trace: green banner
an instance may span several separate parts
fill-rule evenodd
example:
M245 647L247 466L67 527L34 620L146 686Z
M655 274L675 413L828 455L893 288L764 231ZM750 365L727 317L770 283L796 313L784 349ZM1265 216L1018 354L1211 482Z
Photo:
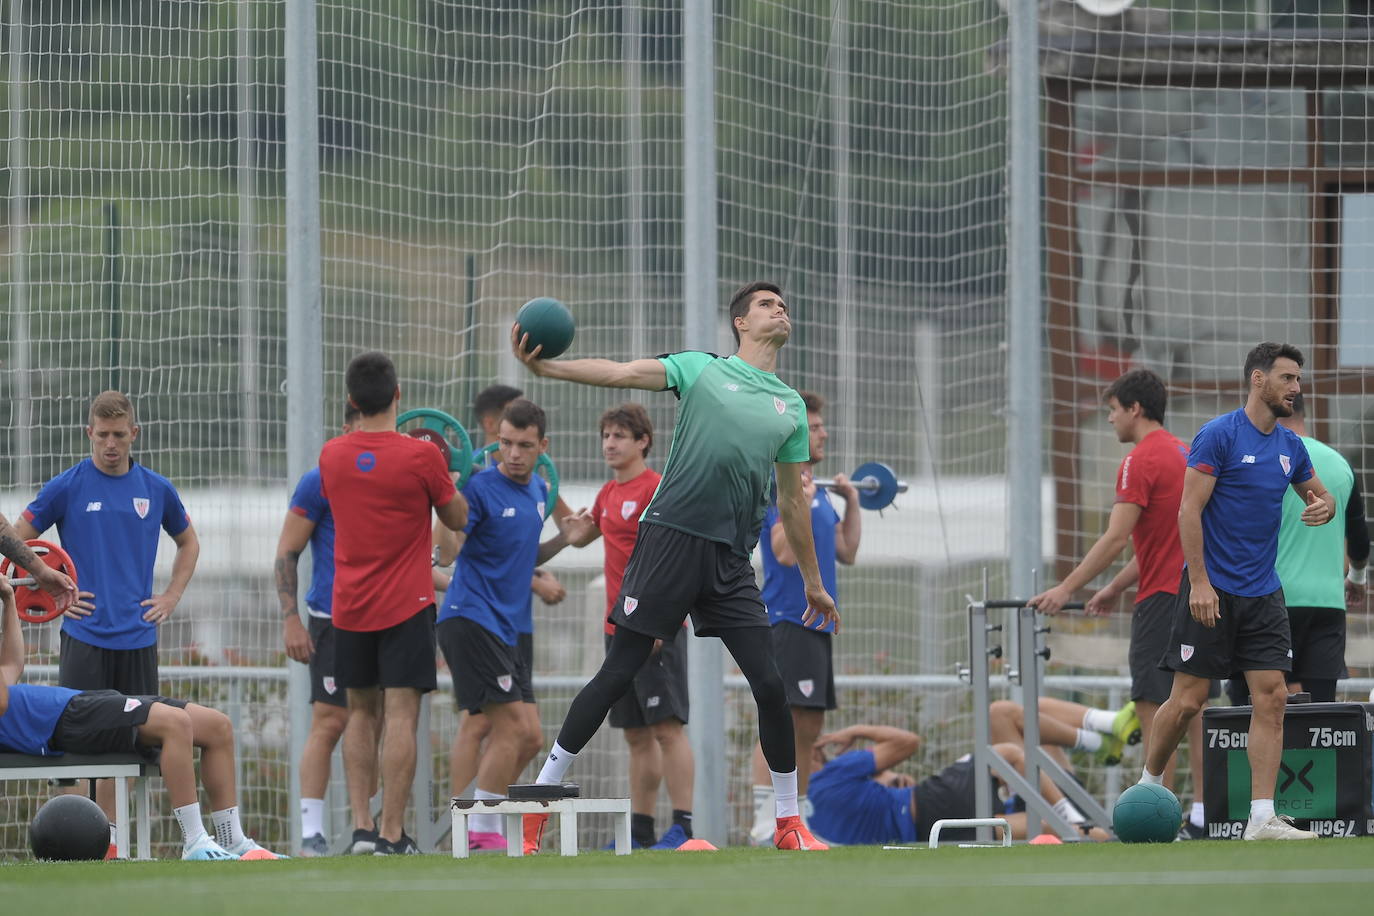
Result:
M1335 818L1337 810L1337 758L1335 749L1285 749L1283 753L1276 785L1275 804L1276 813L1299 819ZM1245 820L1249 818L1250 795L1250 769L1246 750L1231 750L1227 756L1228 813L1231 820Z

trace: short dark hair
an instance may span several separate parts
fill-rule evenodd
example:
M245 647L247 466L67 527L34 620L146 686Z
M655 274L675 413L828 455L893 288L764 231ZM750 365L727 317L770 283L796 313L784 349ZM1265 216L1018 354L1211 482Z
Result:
M1128 371L1110 384L1103 393L1103 401L1115 398L1122 408L1128 409L1136 404L1141 406L1143 416L1147 419L1162 423L1167 405L1167 388L1161 377L1149 369L1140 368Z
M356 421L361 416L361 411L350 401L345 401L343 416L343 423L350 424Z
M494 414L500 414L508 404L518 398L522 397L523 393L520 389L505 384L493 384L483 389L474 396L472 408L479 421L484 417Z
M368 351L353 358L347 369L345 379L348 396L365 417L382 413L392 404L398 385L397 372L394 364L390 358L380 351Z
M501 415L501 421L509 423L517 429L537 428L539 438L544 439L546 432L546 416L544 411L532 401L524 398L517 398L506 405Z
M1259 344L1250 351L1245 360L1243 376L1247 390L1254 370L1258 369L1267 374L1273 367L1278 358L1287 358L1292 360L1301 368L1304 364L1304 359L1300 350L1291 344L1270 342L1264 342Z
M729 307L729 316L731 329L737 346L740 341L740 335L733 323L736 318L745 316L748 311L751 298L755 292L765 291L780 295L782 291L780 285L767 281L755 281L739 288L732 297Z
M642 405L632 402L626 402L606 410L601 416L599 422L599 431L604 432L608 425L620 426L629 431L634 439L648 438L648 442L643 450L643 456L647 457L652 447L653 439L653 426L646 410Z
M1303 394L1300 392L1293 398L1292 409L1293 416L1305 416L1305 402Z
M805 409L809 412L820 413L824 410L826 403L824 397L815 392L804 390L798 392L805 405Z

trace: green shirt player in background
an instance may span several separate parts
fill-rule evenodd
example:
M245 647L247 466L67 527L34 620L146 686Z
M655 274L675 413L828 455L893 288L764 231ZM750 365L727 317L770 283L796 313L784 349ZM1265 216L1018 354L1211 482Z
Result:
M808 625L839 623L834 601L824 588L815 554L809 504L803 493L802 470L809 457L807 417L801 397L774 374L778 353L790 335L792 321L778 285L757 281L738 290L728 309L738 351L727 359L695 350L624 363L598 359L541 360L539 347L529 354L518 324L511 329L515 355L536 375L600 386L674 392L681 402L662 481L640 520L639 532L610 621L617 627L601 669L573 700L556 742L539 775L540 784L557 784L651 654L655 639L671 640L690 612L697 636L719 636L749 683L758 708L760 741L776 793L776 847L787 849L826 849L809 832L799 817L793 724L783 681L774 662L769 623L749 558L760 532L775 469L781 522L804 579ZM526 817L526 851L536 848L547 814Z
M1293 658L1292 669L1286 676L1289 693L1308 691L1313 702L1334 702L1337 680L1348 676L1344 658L1346 642L1346 610L1361 610L1364 605L1370 541L1359 484L1350 465L1338 451L1306 434L1304 396L1295 396L1291 415L1277 421L1301 437L1316 472L1331 493L1336 509L1332 524L1313 528L1302 523L1303 500L1290 489L1285 493L1275 569L1282 584L1291 632ZM1249 690L1243 676L1228 681L1228 693L1234 705L1249 705Z

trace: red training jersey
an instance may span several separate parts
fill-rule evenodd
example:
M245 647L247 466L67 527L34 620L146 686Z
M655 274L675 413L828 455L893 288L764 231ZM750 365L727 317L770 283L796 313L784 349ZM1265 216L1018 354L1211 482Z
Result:
M440 451L431 443L392 431L380 432L356 432L332 439L323 446L319 462L322 495L328 500L335 523L335 570L332 605L333 623L337 628L353 631L376 631L398 625L436 601L431 572L431 508L447 505L457 493Z
M1157 593L1177 594L1184 564L1178 526L1178 517L1188 452L1188 446L1163 428L1148 434L1123 460L1117 475L1115 501L1139 505L1143 510L1131 535L1139 568L1137 603Z
M592 517L604 539L604 571L606 582L606 614L608 618L620 591L625 570L636 541L639 519L661 480L661 474L651 469L647 469L636 477L622 484L614 480L608 481L599 491L592 508ZM606 620L604 627L605 633L613 634L616 628Z

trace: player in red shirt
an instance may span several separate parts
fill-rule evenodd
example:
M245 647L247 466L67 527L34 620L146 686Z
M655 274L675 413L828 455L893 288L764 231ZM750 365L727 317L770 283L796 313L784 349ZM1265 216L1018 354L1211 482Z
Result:
M436 689L435 592L431 569L431 507L446 527L461 532L467 521L467 502L456 489L440 452L432 444L397 433L396 422L400 393L395 366L385 354L374 351L355 356L345 373L348 399L361 413L352 433L326 442L320 456L321 491L335 519L335 571L332 611L336 634L334 678L348 692L349 721L344 736L344 765L355 825L353 853L399 854L419 852L402 828L415 768L417 727L421 694ZM373 825L368 806L370 791L377 783L377 719L385 723L380 774L384 789L380 825Z
M633 680L631 688L610 710L610 725L622 729L628 746L632 811L632 843L641 847L676 848L692 837L692 804L694 761L684 726L688 719L687 633L684 626L671 641L656 640L655 650ZM642 405L630 402L608 409L599 419L603 456L615 475L600 490L590 510L582 510L564 522L564 532L572 546L583 547L603 535L607 619L613 610L636 539L640 517L656 489L662 476L645 464L653 441L653 425ZM654 819L658 789L665 778L673 811L673 824L656 843ZM607 647L616 627L606 619L604 625Z
M1087 605L1089 615L1109 614L1126 588L1137 585L1130 640L1131 697L1144 742L1148 745L1156 711L1169 696L1174 675L1158 666L1168 646L1172 616L1184 565L1177 520L1189 447L1162 427L1168 394L1163 380L1149 369L1135 369L1116 379L1103 393L1109 420L1120 442L1135 444L1118 469L1114 504L1106 530L1075 569L1060 584L1032 598L1029 603L1047 613L1054 613L1120 556L1129 538L1136 554L1111 583L1092 596ZM1201 724L1190 737L1195 805L1190 819L1198 829L1202 824ZM1172 785L1175 761L1172 757L1164 778L1167 785ZM1129 740L1128 725L1117 727L1117 738Z

